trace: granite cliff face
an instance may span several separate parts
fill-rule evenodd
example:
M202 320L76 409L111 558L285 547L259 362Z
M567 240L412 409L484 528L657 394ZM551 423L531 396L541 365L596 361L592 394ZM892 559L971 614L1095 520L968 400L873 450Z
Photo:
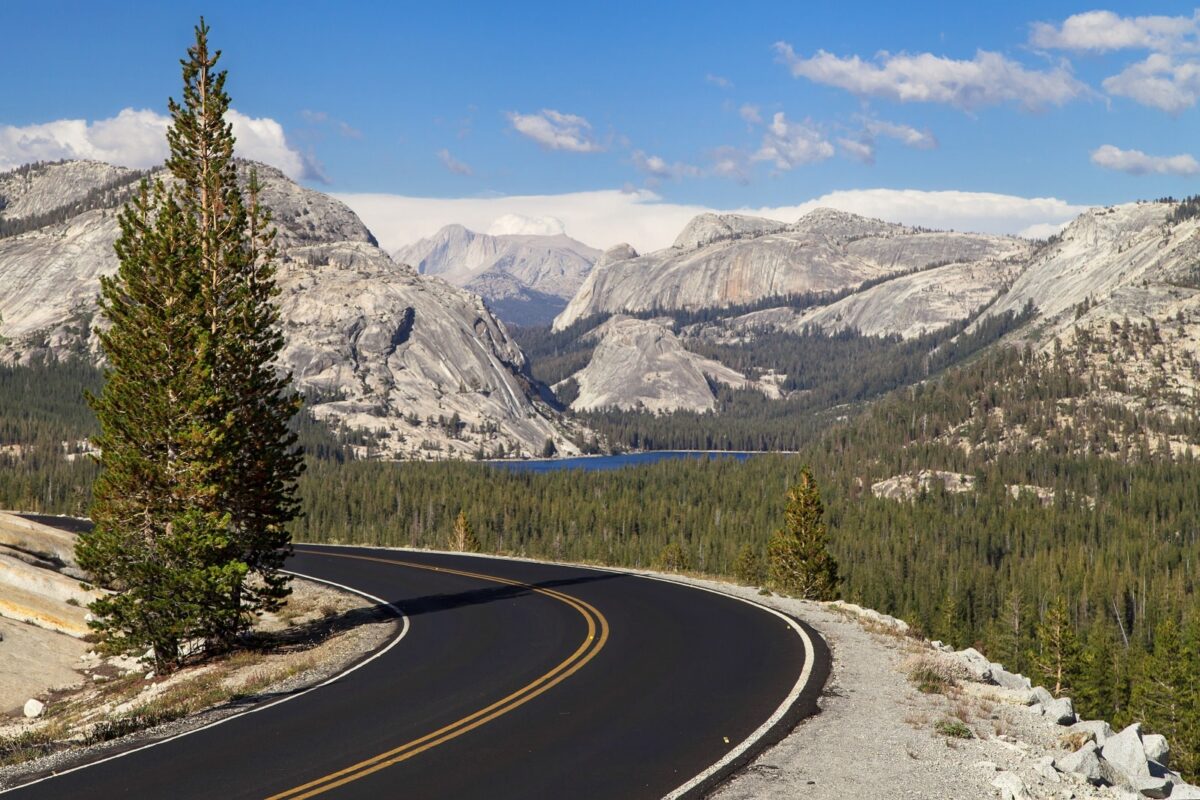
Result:
M272 168L256 164L264 197L278 227L280 301L286 342L282 359L319 418L377 432L381 454L425 458L468 457L479 454L535 455L549 438L563 454L577 453L560 418L537 397L524 373L524 355L477 296L399 265L377 247L371 233L345 205L322 194L300 187ZM0 360L17 361L82 353L96 358L96 345L91 330L100 275L111 274L118 268L112 245L118 235L116 208L98 208L38 229L0 239ZM7 195L1 220L15 207L32 208L34 214L69 205L46 190ZM70 187L74 170L86 181L101 170L91 162L56 165L49 171L57 185Z
M396 261L412 265L422 274L438 276L455 285L471 289L492 303L502 318L521 324L544 324L563 308L567 299L573 296L601 253L563 234L549 235L512 234L494 235L476 233L460 225L448 225L432 236L402 248L393 254Z
M791 224L734 215L702 215L691 221L671 248L609 262L596 266L554 324L558 331L589 315L658 309L718 308L782 295L843 290L886 277L942 265L997 261L1019 256L1028 245L1012 237L928 231L882 222L828 209L817 209Z
M681 410L700 412L713 411L716 405L713 384L718 383L741 389L757 388L771 397L780 397L778 389L773 383L750 381L742 374L719 363L688 351L669 326L669 321L644 320L617 315L587 335L599 339L588 366L571 376L578 386L578 396L571 404L572 409L579 411L603 408L640 409L655 412L665 412Z

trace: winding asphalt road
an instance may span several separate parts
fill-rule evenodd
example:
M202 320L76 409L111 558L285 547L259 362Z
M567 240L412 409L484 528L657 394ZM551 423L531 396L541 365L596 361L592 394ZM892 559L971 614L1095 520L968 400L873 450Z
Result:
M289 570L356 589L403 612L402 632L385 652L365 656L357 669L323 686L180 737L16 789L13 800L85 798L337 798L523 798L652 798L701 795L813 710L828 672L828 650L815 632L760 606L675 583L606 571L482 557L404 551L298 545Z

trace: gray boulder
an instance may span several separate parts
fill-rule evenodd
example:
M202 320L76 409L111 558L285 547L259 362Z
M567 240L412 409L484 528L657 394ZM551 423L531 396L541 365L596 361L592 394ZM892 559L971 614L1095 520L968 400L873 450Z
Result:
M23 713L26 718L35 718L41 716L45 709L44 703L34 698L29 698L23 708Z
M1104 783L1104 773L1095 742L1089 741L1084 746L1074 753L1055 759L1055 767L1062 772L1073 774L1094 785L1100 785Z
M1167 777L1152 777L1138 779L1135 783L1136 790L1144 797L1160 799L1173 796L1173 781Z
M1043 706L1043 714L1057 724L1062 725L1073 725L1077 720L1072 701L1070 697L1060 697Z
M1022 675L1006 671L1003 667L995 663L991 663L991 676L993 681L1000 686L1007 689L1018 690L1029 690L1031 687L1031 680Z
M1170 748L1165 736L1158 734L1147 734L1142 736L1142 744L1148 758L1164 766L1168 766L1169 762Z
M1054 698L1052 694L1043 687L1039 686L1032 689L1029 696L1029 705L1038 705L1045 706L1053 702Z
M1101 754L1104 759L1128 778L1128 783L1136 788L1137 780L1151 777L1147 756L1141 739L1139 723L1134 723L1107 740L1101 749Z
M1006 771L999 773L990 785L1000 790L1003 800L1033 800L1028 789L1021 778L1015 773Z
M1200 800L1200 788L1192 785L1179 783L1175 785L1170 796L1174 800Z
M1088 721L1079 721L1072 725L1069 730L1070 733L1086 733L1092 735L1097 745L1103 746L1108 739L1115 734L1108 722L1101 720L1090 720Z

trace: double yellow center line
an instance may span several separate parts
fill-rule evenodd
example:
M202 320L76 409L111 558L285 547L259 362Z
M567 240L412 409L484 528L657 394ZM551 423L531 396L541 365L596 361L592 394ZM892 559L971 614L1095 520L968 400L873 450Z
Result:
M568 605L583 616L587 625L587 636L573 653L552 669L535 680L492 704L439 729L390 750L284 792L272 796L267 800L303 800L326 792L401 762L464 734L528 702L577 672L603 648L609 636L609 627L604 615L591 605L570 595L550 589L491 575L381 558L319 551L321 556L353 559L450 574L516 587L547 596Z

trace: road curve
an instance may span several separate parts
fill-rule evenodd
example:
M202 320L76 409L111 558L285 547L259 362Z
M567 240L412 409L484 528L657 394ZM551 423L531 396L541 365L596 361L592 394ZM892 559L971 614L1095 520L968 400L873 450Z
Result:
M815 709L829 666L827 649L817 634L757 605L675 583L601 570L493 558L392 550L297 545L289 570L359 590L400 610L406 618L402 640L329 684L204 729L11 791L14 800L41 798L274 798L440 798L504 800L508 798L659 798L684 789L682 796L699 796Z

